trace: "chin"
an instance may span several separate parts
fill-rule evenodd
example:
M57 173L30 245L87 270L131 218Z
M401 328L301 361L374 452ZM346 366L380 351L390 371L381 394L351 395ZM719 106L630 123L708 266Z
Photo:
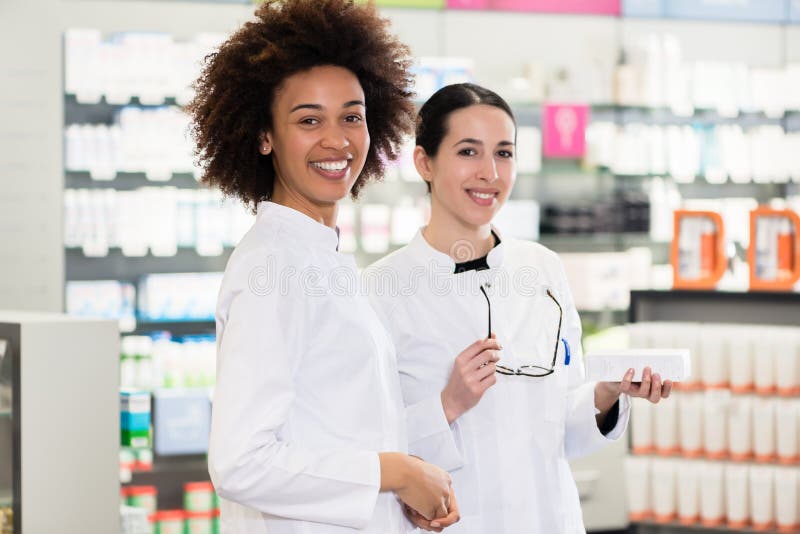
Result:
M490 216L479 216L481 217L473 216L468 216L464 218L464 222L468 225L473 227L478 228L491 225L493 219L494 213Z
M349 195L352 189L352 183L347 184L343 183L327 183L318 189L318 199L324 202L333 203L343 200Z

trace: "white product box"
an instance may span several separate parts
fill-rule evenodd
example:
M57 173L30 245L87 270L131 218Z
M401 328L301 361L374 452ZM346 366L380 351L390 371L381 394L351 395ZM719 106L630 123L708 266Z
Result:
M587 354L586 359L587 377L588 381L621 381L627 370L631 368L635 369L634 382L641 381L643 369L647 366L651 368L653 374L658 373L662 380L683 381L691 375L691 362L689 349L631 349L629 350L611 350L597 351Z

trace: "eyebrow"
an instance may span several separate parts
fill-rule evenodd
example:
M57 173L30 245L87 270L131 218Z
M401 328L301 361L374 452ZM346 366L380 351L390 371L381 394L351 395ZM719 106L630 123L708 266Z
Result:
M453 147L454 147L462 143L474 144L482 146L484 143L478 139L470 138L463 138L454 144ZM498 143L498 146L513 146L516 144L509 141L502 141Z
M303 103L305 104L300 104L294 107L290 110L290 113L303 109L310 109L318 111L323 111L323 106L319 104ZM354 106L360 106L365 107L364 102L360 100L352 100L343 104L342 108L346 108Z

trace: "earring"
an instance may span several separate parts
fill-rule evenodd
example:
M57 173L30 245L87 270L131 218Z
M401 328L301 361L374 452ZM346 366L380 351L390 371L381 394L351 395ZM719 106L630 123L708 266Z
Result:
M271 149L267 144L261 146L261 152L263 155L267 155L270 153Z

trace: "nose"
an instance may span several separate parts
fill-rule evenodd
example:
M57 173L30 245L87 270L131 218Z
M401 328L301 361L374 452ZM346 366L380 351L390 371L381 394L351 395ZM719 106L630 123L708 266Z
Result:
M347 134L342 127L337 124L331 124L324 130L321 142L322 147L332 149L341 150L349 146L350 142Z
M488 183L491 183L499 179L499 176L495 159L491 155L490 157L485 158L479 170L479 174L478 178Z

